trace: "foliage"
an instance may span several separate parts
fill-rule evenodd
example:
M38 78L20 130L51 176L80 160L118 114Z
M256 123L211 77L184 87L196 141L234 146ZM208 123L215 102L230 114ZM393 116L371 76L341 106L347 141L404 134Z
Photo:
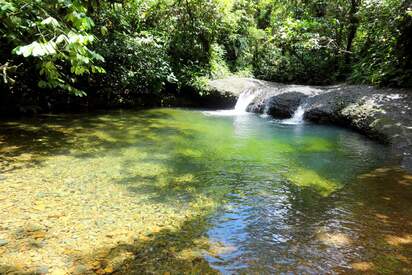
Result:
M93 20L87 15L87 11L80 1L74 0L44 1L0 0L0 7L0 44L2 49L6 49L6 64L22 62L26 67L34 63L38 74L38 87L43 88L60 88L83 96L83 92L74 87L77 77L92 72L104 72L104 69L95 63L104 61L103 57L89 48L95 38L90 32L94 24ZM3 77L7 80L6 72L3 72ZM19 58L18 56L24 57L24 59Z
M296 0L140 0L109 1L105 0L48 0L44 1L0 0L0 45L2 49L0 65L2 81L12 97L16 90L29 91L37 84L41 90L66 90L78 95L88 94L88 100L97 95L104 99L108 105L131 101L138 98L163 97L162 93L172 90L184 91L188 86L201 90L207 79L221 78L232 74L247 75L273 81L307 84L328 84L343 81L391 86L412 87L412 61L412 8L409 0L316 0L312 1Z
M359 16L362 21L356 39L357 61L353 67L352 79L357 82L369 83L375 85L386 85L412 87L412 55L411 51L412 45L412 17L408 8L408 1L397 1L393 0L381 1L368 0L361 8L359 12Z
M175 78L170 66L164 41L160 38L154 36L149 33L138 33L131 36L121 33L115 32L104 38L99 44L98 47L99 52L105 56L107 73L100 76L97 82L99 88L109 94L116 95L113 99L117 103L121 103L128 98L138 97L136 93L149 95L159 93L164 89L166 82L174 82Z

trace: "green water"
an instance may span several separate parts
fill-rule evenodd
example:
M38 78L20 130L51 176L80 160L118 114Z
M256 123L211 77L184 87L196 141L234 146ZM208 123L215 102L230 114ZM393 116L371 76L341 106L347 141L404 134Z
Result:
M108 114L42 117L30 120L6 121L2 123L1 141L2 151L2 173L10 179L18 178L26 170L33 178L53 180L66 174L82 184L109 184L123 188L137 206L160 209L150 214L153 221L170 221L172 231L158 235L164 245L160 249L156 240L148 258L142 257L126 263L122 273L178 271L185 272L260 273L292 272L312 274L355 271L404 272L411 271L412 239L411 212L412 200L409 175L392 167L387 148L348 130L311 124L285 125L273 120L255 115L221 116L200 111L177 109L157 109L145 111L119 111ZM195 260L183 260L175 255L190 248L196 255ZM196 243L193 238L205 240L207 245ZM156 238L156 231L148 235ZM173 221L179 221L174 228Z

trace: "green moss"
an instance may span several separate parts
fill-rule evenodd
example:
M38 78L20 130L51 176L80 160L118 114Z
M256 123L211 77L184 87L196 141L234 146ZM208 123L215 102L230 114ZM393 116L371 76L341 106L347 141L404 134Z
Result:
M323 177L313 170L305 169L301 167L297 167L289 171L285 176L290 182L300 187L305 187L313 189L323 196L328 196L335 191L336 191L339 185L338 183Z
M330 151L336 149L336 148L332 142L323 138L312 137L308 137L302 142L301 146L301 150L305 152L325 152Z

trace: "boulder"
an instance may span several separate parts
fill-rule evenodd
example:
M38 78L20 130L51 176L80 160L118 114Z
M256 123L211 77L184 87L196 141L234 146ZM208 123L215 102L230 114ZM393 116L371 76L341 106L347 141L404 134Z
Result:
M268 98L265 104L265 113L274 117L279 118L288 118L292 117L294 113L301 104L305 101L308 96L302 93L298 92L287 92L289 93L284 93Z
M262 91L269 91L276 88L279 84L251 78L231 77L221 79L208 81L208 85L206 90L209 92L216 92L223 95L226 94L230 94L237 97L242 93L247 90Z
M214 97L233 95L231 96L238 98L240 94L246 91L255 93L255 97L251 104L247 108L248 112L261 113L267 113L278 118L290 118L299 105L303 102L305 98L321 93L323 90L319 87L299 85L288 85L279 83L271 82L249 78L230 77L228 78L210 81L206 92ZM232 108L234 107L236 102L232 102Z

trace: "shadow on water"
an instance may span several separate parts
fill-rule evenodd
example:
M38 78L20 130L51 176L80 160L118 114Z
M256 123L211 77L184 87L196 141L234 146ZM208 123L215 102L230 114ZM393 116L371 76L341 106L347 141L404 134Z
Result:
M218 274L218 272L210 267L203 257L209 247L207 240L205 240L204 231L207 225L204 217L199 216L189 220L185 221L181 227L176 231L168 230L162 230L152 235L149 235L145 241L138 241L127 249L134 254L134 259L124 262L114 274L163 274L168 272L171 274L195 273L196 274Z
M62 116L44 116L26 120L4 121L0 122L0 162L2 163L0 172L5 172L20 168L30 167L40 165L45 158L60 155L73 155L79 158L95 157L96 154L104 154L107 150L118 149L134 145L137 139L149 142L155 138L157 134L171 134L184 136L185 133L176 128L164 126L158 127L155 121L170 119L170 115L165 112L117 112L106 115L97 114Z
M329 191L330 163L320 161L331 159L341 153L326 155L336 147L323 151L326 146L320 141L302 144L303 155L286 144L288 137L284 137L286 150L275 156L263 147L278 146L263 139L244 139L235 144L231 138L217 150L195 150L200 146L205 147L212 137L216 141L226 134L216 121L211 133L202 130L173 124L173 115L167 112L152 112L118 113L114 116L94 115L78 117L45 117L29 122L2 122L0 131L1 165L0 173L10 173L18 169L35 166L41 167L48 158L67 155L82 161L107 156L116 160L110 165L118 165L122 175L109 180L117 185L124 186L131 196L143 197L141 203L156 204L163 206L172 205L177 209L195 207L198 201L208 200L192 211L200 214L187 217L177 227L151 228L148 234L134 236L135 242L100 248L94 252L72 255L70 259L74 264L71 273L93 273L136 274L170 273L175 274L190 273L205 274L223 272L269 273L280 272L295 272L311 274L337 272L406 272L412 270L412 203L412 177L397 169L377 169L348 184ZM362 172L374 166L352 168L350 162L347 167L340 166L345 174L349 171ZM293 183L292 169L296 169L297 179L309 178L308 185ZM24 274L19 267L0 267L0 272L7 271ZM320 177L328 179L324 185L310 185ZM238 128L236 134L246 136L248 129ZM343 137L338 146L352 146ZM244 159L228 154L234 148ZM277 164L284 159L289 169L283 169ZM272 163L266 163L269 157L276 160ZM318 173L312 174L307 171L316 169ZM248 158L250 153L255 153L254 158ZM268 140L274 135L270 131ZM363 146L361 141L356 146Z
M79 159L95 158L99 156L122 157L123 149L133 148L132 154L150 145L153 150L148 154L127 156L119 165L124 173L119 181L112 183L126 184L131 195L145 193L150 194L149 199L154 202L163 204L182 199L182 205L187 205L198 192L195 187L187 186L195 181L189 175L190 169L174 167L175 161L180 158L184 162L190 162L192 152L173 152L165 158L163 150L168 150L170 145L174 146L176 137L178 141L192 138L192 130L167 125L167 121L171 119L167 112L147 112L113 116L108 119L101 115L74 118L58 117L43 117L30 121L2 122L0 134L1 146L1 173L19 173L19 169L31 167L42 167L48 158L59 156L69 156ZM185 271L189 270L215 273L201 256L201 247L207 248L208 243L200 238L205 224L203 215L189 218L177 228L153 229L151 234L143 236L136 236L134 244L121 244L116 247L101 248L98 252L88 255L74 255L71 260L76 263L72 273L84 274L97 272L125 274L127 269L127 274L153 273L160 271ZM36 272L27 272L17 266L0 266L0 274L36 274ZM167 140L168 147L161 146L154 147L153 144L159 144L159 137ZM124 254L133 254L136 261L124 260ZM163 172L156 171L156 167L164 167L165 165L169 168ZM201 213L206 215L210 209L206 206ZM211 206L215 203L215 197L211 197ZM190 251L195 245L197 254ZM139 165L147 165L141 169L135 168ZM149 174L145 175L145 170L149 170ZM140 186L133 186L137 181ZM203 169L198 164L197 169Z
M75 262L69 274L163 274L167 273L172 274L218 274L218 272L210 267L208 263L204 260L203 255L209 247L209 245L203 234L204 230L207 225L204 216L196 216L187 220L178 228L171 229L165 228L143 236L135 236L135 241L130 244L119 244L114 247L101 247L92 254L80 255L73 255L71 260ZM26 274L24 275L45 274L40 271L27 272L18 267L0 265L0 274Z
M103 248L100 252L92 255L83 256L81 261L76 264L90 266L87 261L92 261L96 263L92 271L104 270L109 271L114 274L184 274L188 273L195 274L218 274L218 272L210 267L203 257L210 245L205 238L204 233L207 223L204 216L197 216L187 220L178 229L162 229L156 232L141 237L131 244L120 245L114 248L107 249ZM117 266L113 266L117 258L121 260L123 254L132 254L134 258L121 261Z

